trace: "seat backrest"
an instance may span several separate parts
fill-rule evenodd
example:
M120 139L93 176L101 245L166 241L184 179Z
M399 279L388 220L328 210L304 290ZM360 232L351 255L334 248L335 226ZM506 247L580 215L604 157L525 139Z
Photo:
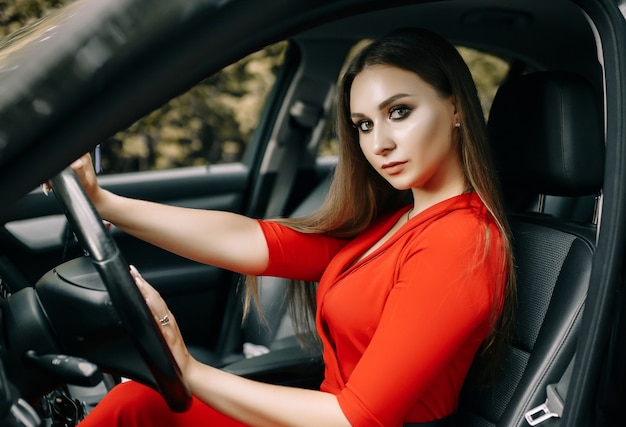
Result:
M509 215L512 230L518 293L517 304L516 331L509 354L495 383L486 388L479 389L469 380L462 391L459 412L462 426L527 426L524 413L546 400L546 385L557 383L573 356L588 286L595 244L595 225L575 223L560 216L513 212ZM600 193L603 176L604 149L599 100L586 80L569 72L539 72L518 77L506 83L499 89L491 109L488 126L506 198L513 210L516 200L526 200L540 194L563 197L587 197Z
M248 315L242 323L243 308L241 291L242 287L233 287L231 299L226 310L229 314L223 326L217 350L210 349L206 346L188 345L189 352L201 362L218 367L229 366L244 359L264 354L268 350L294 349L294 353L301 350L296 336L289 310L289 305L286 298L287 292L288 280L274 277L260 277L258 282L260 302L262 315L253 304ZM308 194L291 214L292 217L305 215L311 213L321 205L329 188L332 175L332 171L326 178L319 182L315 188ZM272 364L272 369L278 370L280 363Z
M286 299L288 280L274 277L259 277L259 294L264 320L260 320L259 314L255 307L251 307L251 312L246 321L242 326L243 341L259 345L261 345L273 350L285 345L298 346ZM332 172L314 188L290 215L290 217L298 217L310 214L320 207L328 191L332 177Z

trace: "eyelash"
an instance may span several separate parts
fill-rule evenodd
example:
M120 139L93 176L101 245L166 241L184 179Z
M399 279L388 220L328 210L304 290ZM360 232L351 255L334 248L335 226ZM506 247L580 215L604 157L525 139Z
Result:
M372 126L373 124L371 120L361 120L354 124L353 123L353 127L358 131L362 133L367 133L371 131L372 130ZM369 126L369 128L364 128L365 124Z
M411 108L405 105L399 105L392 107L389 111L389 118L390 118L394 120L401 120L407 117L411 114L412 110ZM400 112L400 117L393 119L392 114Z
M402 120L406 118L411 114L412 110L411 108L405 105L397 105L389 109L388 115L389 119L396 121ZM362 133L367 133L371 131L373 123L370 119L365 119L353 124L353 127ZM394 118L393 115L396 113L400 113L399 117ZM365 129L364 126L369 126Z

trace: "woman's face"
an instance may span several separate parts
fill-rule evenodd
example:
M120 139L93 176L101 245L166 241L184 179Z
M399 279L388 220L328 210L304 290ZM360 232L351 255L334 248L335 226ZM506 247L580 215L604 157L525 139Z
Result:
M432 192L442 190L463 181L463 174L455 147L457 115L453 97L443 98L415 73L390 66L372 66L366 68L355 77L350 91L350 106L351 118L359 133L359 142L364 155L375 170L397 189Z

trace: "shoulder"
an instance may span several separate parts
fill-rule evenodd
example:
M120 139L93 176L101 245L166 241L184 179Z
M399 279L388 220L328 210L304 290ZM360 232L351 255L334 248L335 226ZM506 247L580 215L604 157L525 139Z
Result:
M495 221L482 201L475 193L469 193L457 197L447 201L424 230L426 233L434 235L458 237L470 235L493 228L497 229Z
M442 207L421 227L415 227L412 231L413 236L409 240L406 250L410 252L429 253L435 256L442 256L447 255L447 259L461 258L478 252L485 253L501 252L503 250L501 233L495 221L478 196L471 192L449 201Z

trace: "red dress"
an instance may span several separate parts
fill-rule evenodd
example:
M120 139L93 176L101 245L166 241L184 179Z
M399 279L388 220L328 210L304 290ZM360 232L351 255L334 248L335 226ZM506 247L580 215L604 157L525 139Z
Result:
M415 216L375 251L360 261L354 262L382 237L408 211L409 207L382 218L353 240L347 242L318 235L302 234L272 222L260 222L270 250L270 263L264 275L319 281L317 296L317 328L324 346L325 378L320 390L335 394L341 408L353 427L398 426L405 422L422 422L442 418L454 412L465 376L477 350L489 331L492 310L501 308L506 277L501 236L493 219L475 193L468 193L440 202ZM158 394L136 383L127 383L110 393L80 426L203 426L239 426L243 424L213 417L223 417L196 399L188 414L169 414L166 423L161 413L169 411ZM143 400L161 400L158 410ZM129 412L125 423L116 423L117 417ZM136 396L135 403L129 404L129 393Z

